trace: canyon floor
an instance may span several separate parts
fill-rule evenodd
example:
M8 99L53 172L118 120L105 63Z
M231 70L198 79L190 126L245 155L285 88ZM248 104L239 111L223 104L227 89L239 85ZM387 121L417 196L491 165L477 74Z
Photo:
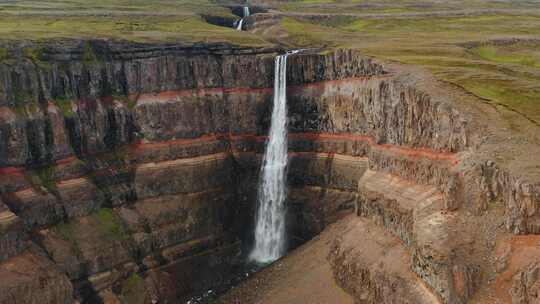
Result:
M328 227L319 235L291 252L281 259L256 274L218 299L217 303L230 304L250 303L265 304L294 303L299 304L327 304L331 303L352 304L359 300L367 301L368 297L355 299L352 295L348 293L336 282L335 277L353 277L355 264L367 264L374 263L370 267L379 271L391 273L393 276L406 278L410 287L417 295L421 302L412 302L407 298L401 298L399 303L417 303L436 304L441 302L435 294L407 268L409 264L406 251L399 248L405 245L400 240L366 220L354 215L349 215ZM332 256L338 247L343 244L347 247L347 251L356 252L348 255L353 261L348 261L346 266L335 274L336 266L331 264ZM407 286L388 286L384 293L399 293L394 288L398 290Z
M328 227L323 233L292 251L284 257L261 271L256 273L246 281L238 286L233 287L229 292L218 299L218 303L228 304L251 303L270 304L289 303L306 304L310 303L317 304L337 303L348 304L354 303L354 299L336 284L331 267L327 259L331 249L332 242L345 231L347 226L359 218L350 216L350 217Z

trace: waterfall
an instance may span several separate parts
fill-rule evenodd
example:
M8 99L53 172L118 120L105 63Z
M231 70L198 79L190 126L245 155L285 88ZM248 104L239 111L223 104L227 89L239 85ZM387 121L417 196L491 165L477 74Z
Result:
M255 238L255 244L249 259L262 263L268 263L276 260L284 254L286 249L285 224L286 209L284 203L287 195L286 182L287 152L287 118L286 95L286 74L287 56L298 52L296 51L275 57L275 73L273 105L270 130L262 164L257 198L258 206L256 217Z
M245 6L247 7L243 7L243 18L238 21L237 28L235 29L239 30L243 30L242 29L244 18L250 16L250 12L249 7Z
M244 19L243 18L239 20L238 23L237 27L236 29L241 31L242 29L242 27Z

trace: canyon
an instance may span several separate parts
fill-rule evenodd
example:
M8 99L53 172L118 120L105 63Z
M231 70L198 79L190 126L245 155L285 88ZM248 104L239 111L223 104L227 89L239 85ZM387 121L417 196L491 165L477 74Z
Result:
M10 59L0 65L0 303L178 303L229 278L252 243L259 170L271 119L275 56L284 52L281 48L237 47L221 43L151 44L89 40L68 40L54 44L12 44L9 49ZM471 94L438 80L421 69L371 58L351 49L310 49L289 57L287 70L289 185L287 229L290 241L305 242L298 252L316 252L321 266L315 274L331 283L336 297L364 303L537 303L540 296L540 178L537 169L540 147L526 134L517 134L501 122L502 110L482 102L471 102ZM242 294L254 281L248 280L222 297L223 302L255 303L263 294ZM290 258L301 260L295 250Z

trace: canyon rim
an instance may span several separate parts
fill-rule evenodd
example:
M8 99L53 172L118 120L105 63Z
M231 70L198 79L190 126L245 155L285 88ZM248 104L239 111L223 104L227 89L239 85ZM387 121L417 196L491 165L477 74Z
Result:
M17 303L486 303L534 304L540 302L540 3L536 1L329 1L138 1L33 1L0 2L0 303Z

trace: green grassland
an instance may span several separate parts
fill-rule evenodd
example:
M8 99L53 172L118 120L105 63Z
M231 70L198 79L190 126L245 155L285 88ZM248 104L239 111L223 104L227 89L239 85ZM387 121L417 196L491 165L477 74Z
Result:
M195 13L200 13L211 12L217 14L230 14L228 10L212 1L204 0L104 0L53 0L43 1L22 0L18 1L7 1L0 3L0 11L6 14L16 14L27 13L50 15L57 15L63 13L94 14L147 13L165 13L171 15L191 15Z
M438 78L455 84L495 104L519 112L536 123L540 123L540 15L517 16L512 14L500 13L449 17L431 16L422 16L408 17L399 15L370 18L337 15L322 21L302 16L288 15L280 20L279 27L286 33L284 43L306 47L343 47L359 49L364 53L376 57L425 67L434 73ZM496 41L507 41L503 44Z
M226 42L250 46L263 46L267 44L264 40L248 33L242 33L229 28L209 24L199 16L124 16L116 17L104 16L99 18L91 16L65 16L61 18L50 16L28 16L5 16L0 19L0 38L8 40L26 39L31 40L40 40L70 38L79 39L106 39L127 40L137 42L168 42L172 41L187 42Z
M516 45L504 46L482 45L473 49L473 53L485 60L492 62L504 64L517 64L540 69L540 48L536 45Z
M295 0L291 1L283 0L274 0L272 1L254 1L260 3L271 4L276 7L281 11L310 13L335 14L398 13L413 12L431 12L445 10L449 11L467 9L523 9L538 8L538 2L533 0L529 1L524 0L512 1L472 0L427 1L409 0Z
M21 0L22 1L0 3L0 40L44 40L68 38L83 39L111 39L141 42L226 42L250 46L263 46L269 44L262 39L248 33L241 33L230 28L213 25L206 22L201 16L206 15L218 16L226 18L236 18L228 8L206 0L154 0L150 1L136 0L100 0L96 1L68 0L31 1Z

